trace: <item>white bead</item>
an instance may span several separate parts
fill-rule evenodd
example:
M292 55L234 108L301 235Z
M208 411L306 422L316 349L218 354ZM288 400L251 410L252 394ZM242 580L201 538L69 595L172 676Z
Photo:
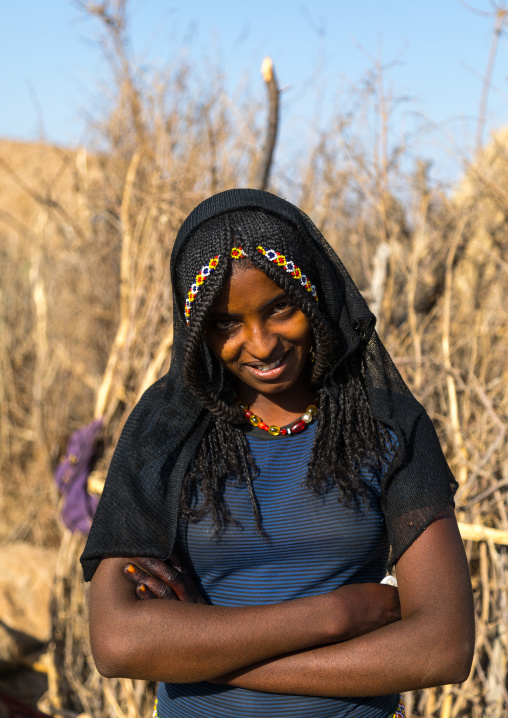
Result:
M301 417L301 418L304 422L308 424L311 423L313 418L311 413L305 412Z

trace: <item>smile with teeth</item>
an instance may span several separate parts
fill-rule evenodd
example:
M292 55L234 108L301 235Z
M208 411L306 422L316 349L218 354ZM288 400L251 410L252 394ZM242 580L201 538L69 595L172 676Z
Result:
M290 350L287 350L274 361L270 363L254 362L247 364L246 367L250 372L259 378L265 376L268 378L272 378L279 373L284 371L287 363L287 360Z
M256 365L255 368L259 371L268 371L277 367L281 363L285 356L286 355L284 355L277 360L270 364L266 365L267 364Z

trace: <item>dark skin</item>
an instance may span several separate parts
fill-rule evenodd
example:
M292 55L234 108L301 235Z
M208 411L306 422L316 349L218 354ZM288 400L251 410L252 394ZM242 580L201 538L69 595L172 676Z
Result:
M170 682L215 681L260 691L326 696L363 696L383 694L463 681L469 673L474 645L474 614L468 567L452 507L447 507L405 552L397 564L398 590L378 584L349 584L322 595L270 605L232 608L207 605L174 554L171 567L153 559L135 558L127 564L123 558L103 559L92 581L90 597L90 629L93 653L98 667L103 675L141 678ZM239 261L215 304L205 337L215 355L236 378L239 396L267 423L284 425L298 418L315 396L307 383L306 370L311 341L310 323L298 309L291 307L277 285L248 263Z

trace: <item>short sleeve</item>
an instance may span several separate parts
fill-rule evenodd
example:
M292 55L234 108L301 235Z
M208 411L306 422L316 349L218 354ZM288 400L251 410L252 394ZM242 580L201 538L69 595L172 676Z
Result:
M381 503L387 527L391 548L389 567L393 566L410 545L415 541L439 513L452 503L458 485L446 461L433 425L427 413L423 409L413 426L411 436L405 438L404 462L395 468L392 472L388 471L382 484Z

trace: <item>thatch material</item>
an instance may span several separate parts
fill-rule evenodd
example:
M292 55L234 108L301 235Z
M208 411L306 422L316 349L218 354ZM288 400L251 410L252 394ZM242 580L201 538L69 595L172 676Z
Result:
M125 679L104 679L96 670L91 653L88 631L88 584L84 584L79 559L84 546L84 537L66 532L63 538L60 550L58 569L55 585L53 620L53 637L46 661L49 689L39 706L51 715L62 715L66 718L79 715L83 718L148 718L152 715L155 696L155 684Z
M83 712L96 716L144 716L151 702L142 684L100 679L93 666L88 642L86 595L77 561L81 548L80 539L63 533L56 519L58 502L50 475L70 433L100 414L106 416L105 449L89 482L99 488L120 429L141 391L168 368L171 345L171 292L167 262L176 230L190 210L205 196L230 187L252 185L259 162L263 120L259 102L248 97L232 102L224 91L220 75L199 80L184 62L151 84L133 69L119 43L118 92L109 118L97 130L102 150L93 154L0 142L0 281L0 466L7 479L0 487L0 504L9 516L0 529L2 539L61 544L59 577L56 585L54 641L50 658L50 692L43 708L62 716ZM339 253L378 314L381 335L413 391L428 408L460 486L456 507L471 567L478 621L477 649L471 677L465 684L408 694L409 715L420 716L502 718L508 711L505 683L508 648L507 606L508 454L506 438L508 410L508 145L502 133L465 172L464 182L453 200L428 186L423 166L413 177L401 177L397 167L402 144L389 151L389 112L383 112L375 147L365 147L365 135L354 124L360 112L342 114L331 120L327 131L316 135L300 159L273 171L271 188L292 199L313 217ZM371 82L354 107L384 107L379 83ZM396 187L404 181L404 200L396 199Z

